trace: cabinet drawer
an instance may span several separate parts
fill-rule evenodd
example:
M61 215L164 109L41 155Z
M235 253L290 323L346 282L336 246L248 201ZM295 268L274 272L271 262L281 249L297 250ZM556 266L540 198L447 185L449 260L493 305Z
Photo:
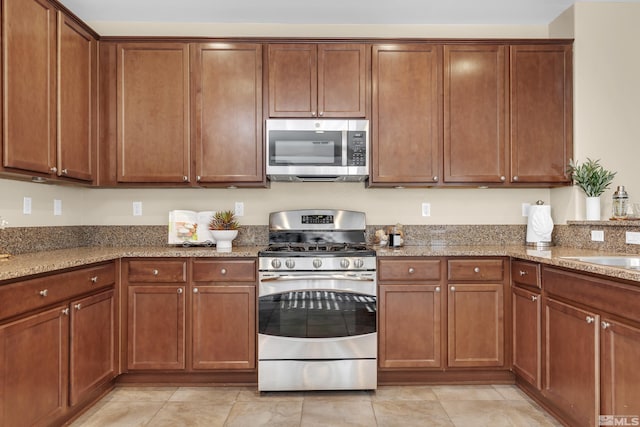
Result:
M115 267L113 262L108 264L82 269L19 282L0 287L0 319L8 318L14 316L72 298L115 283Z
M441 259L409 259L405 258L399 259L383 258L378 260L378 276L380 281L411 281L440 280L441 276Z
M534 287L541 288L540 271L539 264L531 262L521 261L512 261L511 266L511 278L513 283L517 285L519 284Z
M223 259L219 260L193 260L193 281L198 282L231 281L235 281L256 282L256 261L252 259L249 260L245 259L236 260Z
M128 282L178 283L184 283L187 279L187 260L130 260L128 263Z
M448 280L453 281L503 281L503 265L504 261L501 259L454 259L448 261Z

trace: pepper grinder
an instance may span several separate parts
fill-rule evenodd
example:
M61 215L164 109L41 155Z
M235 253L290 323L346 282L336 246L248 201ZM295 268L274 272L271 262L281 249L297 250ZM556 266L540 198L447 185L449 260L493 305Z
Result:
M612 208L613 212L613 219L623 219L627 217L627 214L629 198L624 186L618 186L616 190L613 195L613 204Z

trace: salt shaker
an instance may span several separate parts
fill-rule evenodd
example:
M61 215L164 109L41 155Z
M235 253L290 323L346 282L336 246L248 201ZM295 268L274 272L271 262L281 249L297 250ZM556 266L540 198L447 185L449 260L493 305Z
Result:
M613 195L613 218L618 219L623 219L627 217L627 213L629 200L628 194L625 190L625 186L618 186L616 190Z

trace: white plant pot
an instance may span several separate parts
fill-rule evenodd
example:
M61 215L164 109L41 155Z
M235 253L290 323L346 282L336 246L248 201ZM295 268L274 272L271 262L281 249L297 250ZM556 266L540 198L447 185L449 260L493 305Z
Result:
M596 197L586 197L586 220L600 221L601 217L601 213L600 196Z
M216 240L216 252L232 252L232 242L237 236L239 230L211 230L212 237Z

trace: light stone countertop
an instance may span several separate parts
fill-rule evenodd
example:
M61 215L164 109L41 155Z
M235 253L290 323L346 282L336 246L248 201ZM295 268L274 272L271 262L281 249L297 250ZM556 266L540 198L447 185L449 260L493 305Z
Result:
M255 257L264 246L233 247L232 253L217 252L215 248L207 247L193 247L189 248L165 246L144 247L88 247L31 253L13 256L6 261L0 261L0 282L40 274L122 258L149 257ZM626 255L619 253L611 253L565 247L556 247L540 250L519 246L480 246L407 246L397 249L376 248L377 257L419 257L432 256L436 257L467 256L473 257L482 256L505 256L593 273L605 275L610 277L635 281L640 287L640 271L596 265L563 258L564 257Z

